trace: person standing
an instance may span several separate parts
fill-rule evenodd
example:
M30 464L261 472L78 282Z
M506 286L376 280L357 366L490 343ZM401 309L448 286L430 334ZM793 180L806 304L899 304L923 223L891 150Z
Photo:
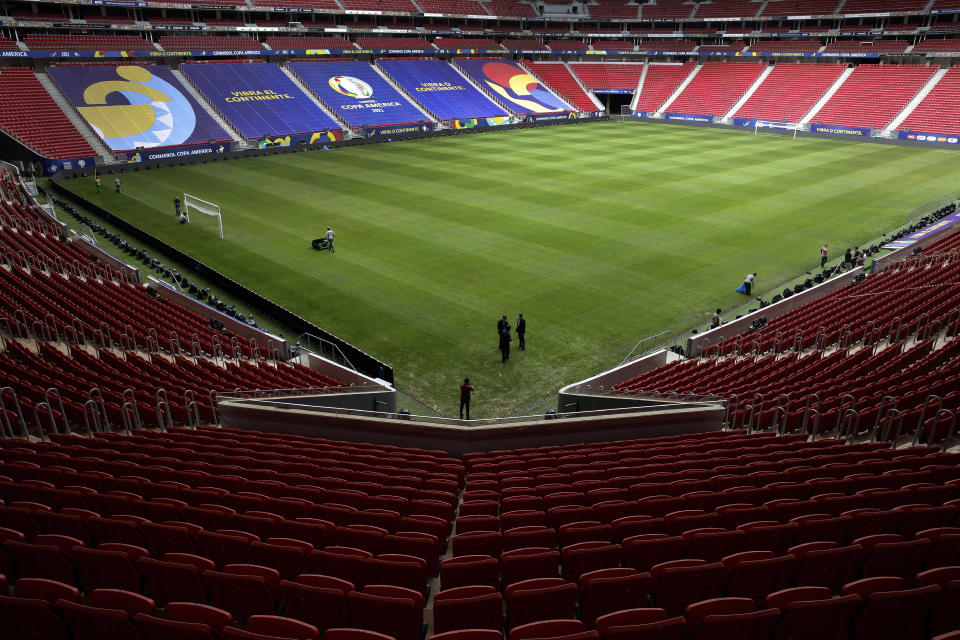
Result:
M718 308L713 315L710 327L711 329L719 327L721 324L721 310L722 309Z
M503 315L498 321L497 326L497 332L498 336L503 333L504 329L508 327L507 315Z
M828 260L828 244L825 243L821 249L821 258L820 267L823 268Z
M502 363L505 363L508 358L509 360L510 350L510 343L512 339L509 326L508 324L505 329L500 333L499 346L502 356Z
M98 193L102 193L102 188L101 190L102 183L101 179L98 174L95 178L95 182L96 188Z
M459 408L460 419L464 419L464 409L466 409L466 419L470 420L470 404L471 394L474 390L474 388L470 383L469 378L464 378L463 382L460 386L460 410Z
M845 253L844 262L844 267L849 268L853 266L853 262L852 253L850 248L848 248Z
M181 212L181 202L179 198L180 197L175 197L173 201L175 209L175 214L178 219L180 218Z
M325 236L327 240L329 245L329 249L331 252L335 252L334 247L334 240L335 234L328 225Z
M520 350L525 350L525 335L526 321L522 313L519 312L516 327L516 332L518 336L518 346Z
M757 273L751 273L746 276L743 283L744 292L747 296L751 295L753 285L755 281Z
M121 193L121 182L119 176L118 176L116 177L115 178L115 188L117 193Z

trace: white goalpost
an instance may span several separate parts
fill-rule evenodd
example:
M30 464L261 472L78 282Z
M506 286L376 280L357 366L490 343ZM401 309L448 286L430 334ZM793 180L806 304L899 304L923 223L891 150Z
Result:
M793 131L793 138L796 138L797 131L803 130L803 126L799 123L795 122L779 122L773 121L755 120L755 135L758 134L760 129L778 129L782 130Z
M190 220L190 210L192 208L200 212L217 218L219 233L219 238L224 238L223 234L222 219L220 207L212 202L206 201L184 192L183 197L184 214L188 223Z

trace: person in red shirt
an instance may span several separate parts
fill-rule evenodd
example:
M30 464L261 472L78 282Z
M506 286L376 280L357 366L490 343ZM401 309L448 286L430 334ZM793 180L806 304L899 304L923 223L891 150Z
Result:
M464 409L466 409L466 419L470 420L470 402L471 394L474 388L470 383L469 378L464 378L463 382L460 386L460 419L463 419L464 415Z

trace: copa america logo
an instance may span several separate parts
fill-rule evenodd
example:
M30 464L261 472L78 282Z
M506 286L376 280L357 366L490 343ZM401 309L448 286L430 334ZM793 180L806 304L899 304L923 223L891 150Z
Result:
M373 90L371 86L362 80L354 77L353 76L334 76L329 79L329 84L331 88L340 93L358 99L364 99L371 98L373 94Z

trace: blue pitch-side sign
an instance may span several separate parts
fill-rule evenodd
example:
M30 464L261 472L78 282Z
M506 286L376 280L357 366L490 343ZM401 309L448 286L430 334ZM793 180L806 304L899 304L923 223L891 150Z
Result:
M713 117L704 115L694 114L670 113L665 113L664 116L665 120L713 123Z
M430 122L422 122L399 125L395 125L376 127L369 127L364 130L364 136L368 138L388 136L428 133L434 129L434 123Z
M149 149L144 149L133 152L128 155L128 162L133 163L158 160L166 160L183 159L218 154L229 151L229 144L225 143L179 146Z
M858 136L865 137L869 137L870 133L870 129L866 128L846 126L834 125L810 124L810 131L835 135Z
M956 144L960 143L960 135L956 134L952 135L922 133L910 131L900 131L898 135L898 139L903 140Z
M636 110L632 110L631 115L635 118L639 118L644 119L649 118L650 112Z

